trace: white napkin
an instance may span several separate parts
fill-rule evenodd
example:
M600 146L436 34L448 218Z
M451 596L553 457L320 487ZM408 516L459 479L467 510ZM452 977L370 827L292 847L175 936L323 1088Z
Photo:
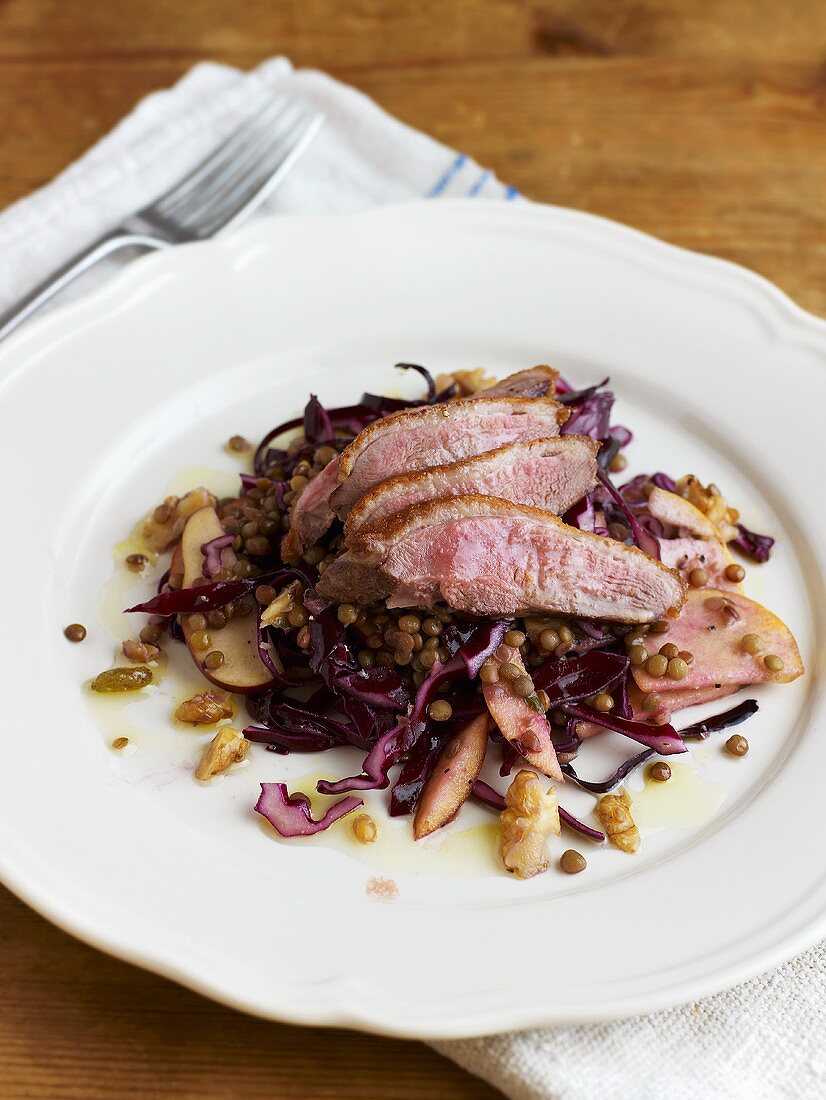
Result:
M280 57L247 74L215 64L199 64L172 89L148 97L110 134L49 185L0 214L0 310L80 248L161 193L226 134L274 87L316 104L326 114L327 123L264 210L306 213L355 210L383 202L439 196L514 199L518 195L472 161L389 117L365 96L319 73L295 70ZM826 1095L826 949L822 944L772 973L717 996L670 1011L602 1025L542 1029L484 1039L433 1044L437 1049L517 1100L690 1100L711 1098L816 1100ZM82 290L124 261L111 260L86 277Z
M0 213L0 306L2 310L83 247L164 192L229 133L276 89L315 105L326 115L326 123L261 212L310 213L356 210L382 203L432 197L516 198L516 190L506 187L473 161L393 119L363 94L315 71L295 71L286 59L277 57L250 73L211 63L197 65L171 89L148 96L115 129L50 184ZM100 281L128 260L117 256L98 267L59 299L62 303Z
M822 944L775 970L724 993L666 1011L605 1024L541 1029L486 1038L432 1044L435 1048L516 1100L781 1100L822 1100L826 1095L826 945Z

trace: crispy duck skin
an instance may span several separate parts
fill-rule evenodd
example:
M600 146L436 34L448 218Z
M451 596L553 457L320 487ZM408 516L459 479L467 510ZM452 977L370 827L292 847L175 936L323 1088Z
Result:
M530 397L554 397L556 381L559 372L547 365L538 365L531 368L512 374L484 391L480 396L489 397L511 397L515 396Z

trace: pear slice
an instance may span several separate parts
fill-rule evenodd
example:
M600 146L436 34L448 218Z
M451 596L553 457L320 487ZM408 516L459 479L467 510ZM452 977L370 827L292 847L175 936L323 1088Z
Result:
M540 710L535 709L523 698L516 696L505 681L501 679L497 683L483 684L484 697L491 716L505 739L517 749L525 760L544 774L561 782L565 781L551 739L550 728L546 715ZM492 660L502 663L512 663L521 668L523 674L527 675L518 649L502 645Z
M715 524L702 512L687 500L676 494L655 486L648 498L648 511L663 524L680 528L682 533L704 540L720 540L720 533Z
M254 597L250 595L236 602L236 606L246 604L250 610L244 616L231 618L222 629L207 629L213 644L206 650L198 650L191 642L195 632L189 624L190 615L180 615L183 634L193 660L206 679L216 686L234 693L246 694L265 690L277 681L277 674L264 663L259 650L259 622ZM183 572L183 588L192 587L199 579L205 578L203 545L226 533L214 508L205 507L190 515L183 530L181 541L173 557L172 572ZM222 652L224 660L218 669L208 669L203 664L208 652ZM223 565L229 569L237 560L231 548L221 551Z
M669 539L659 539L662 563L676 570L686 581L693 569L704 569L711 587L738 592L742 590L742 585L728 580L724 572L729 565L734 564L734 560L725 543L718 539L706 540L688 536Z
M766 608L738 592L705 588L690 590L680 616L669 624L669 631L660 640L674 643L680 651L688 651L695 655L684 680L675 681L665 677L653 677L641 667L632 668L633 677L643 694L651 692L662 694L672 690L707 689L715 686L746 685L767 682L790 682L802 674L803 666L795 639L784 623ZM759 653L753 656L742 645L746 634L757 634L764 642ZM783 668L775 673L765 666L764 657L774 654L783 661Z
M667 527L675 527L679 531L675 538L660 538L661 560L686 579L693 569L703 569L707 573L711 587L741 591L741 584L727 580L725 570L734 560L716 525L694 505L677 494L655 487L648 498L648 509L652 515Z
M447 743L422 791L413 820L414 839L421 839L453 820L461 807L469 796L483 765L488 742L489 717L486 713L474 719Z
M641 703L643 694L633 681L629 686L628 695L635 720L646 721L672 715L688 707L716 702L736 693L743 686L735 683L718 686L715 684L699 688L675 686L673 690L658 690L657 694L661 697L661 705L653 710L643 710ZM577 732L581 735L579 726Z

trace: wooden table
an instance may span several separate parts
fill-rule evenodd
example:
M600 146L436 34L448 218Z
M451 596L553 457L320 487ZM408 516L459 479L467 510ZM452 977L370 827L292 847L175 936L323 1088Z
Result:
M396 116L473 155L532 198L585 209L640 227L673 242L744 263L771 279L807 308L826 315L826 7L821 0L790 0L782 5L748 0L271 0L229 4L223 0L4 0L0 5L0 208L46 181L107 130L147 92L169 84L199 59L211 58L247 68L272 54L285 53L298 65L321 67L365 91ZM419 1044L267 1024L235 1014L162 980L106 958L54 929L6 893L0 893L0 1094L4 1097L238 1096L292 1097L485 1098L495 1093Z

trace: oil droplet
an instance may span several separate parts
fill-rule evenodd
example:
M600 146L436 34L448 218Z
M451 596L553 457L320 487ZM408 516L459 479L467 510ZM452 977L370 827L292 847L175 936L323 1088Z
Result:
M646 774L645 785L641 791L632 791L633 805L632 813L639 828L643 830L661 828L683 829L696 827L705 823L715 816L725 797L726 788L722 785L703 778L692 764L673 763L673 758L669 762L672 772L671 779L663 783L654 781Z
M441 842L436 850L442 856L448 856L464 863L468 862L492 871L502 872L502 864L498 854L499 828L497 824L490 823L476 826L449 835Z

